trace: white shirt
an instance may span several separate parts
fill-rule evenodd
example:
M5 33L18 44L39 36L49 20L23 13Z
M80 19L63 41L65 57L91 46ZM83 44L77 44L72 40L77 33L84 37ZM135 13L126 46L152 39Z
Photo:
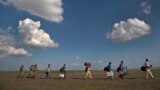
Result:
M150 64L147 60L145 63L145 66L150 67Z

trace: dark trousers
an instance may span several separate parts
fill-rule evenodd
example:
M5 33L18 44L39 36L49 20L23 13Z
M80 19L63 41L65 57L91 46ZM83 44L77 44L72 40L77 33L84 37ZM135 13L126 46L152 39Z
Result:
M45 72L46 76L46 80L47 79L49 78L50 80L50 76L49 72Z

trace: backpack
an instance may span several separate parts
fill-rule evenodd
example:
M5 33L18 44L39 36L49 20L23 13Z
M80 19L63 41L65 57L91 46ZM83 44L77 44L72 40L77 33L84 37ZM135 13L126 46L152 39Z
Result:
M118 73L120 71L120 67L118 67L117 70Z
M63 71L61 67L60 72L62 72Z
M85 69L85 72L87 72L88 68L87 66Z
M109 68L108 67L104 67L104 71L109 71Z
M146 71L146 67L145 66L141 66L141 70L144 71Z

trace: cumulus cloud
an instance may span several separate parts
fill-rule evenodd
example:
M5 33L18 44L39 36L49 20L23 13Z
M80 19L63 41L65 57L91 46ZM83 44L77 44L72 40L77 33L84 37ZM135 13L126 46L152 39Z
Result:
M30 54L23 48L18 48L18 49L13 46L14 45L16 45L16 41L14 37L8 33L1 29L0 30L0 49L1 53L6 53L1 56L4 57L5 57L9 55L16 56L27 56L32 55Z
M7 44L12 45L16 45L17 41L16 41L15 37L8 32L7 33L8 29L5 30L1 29L0 30L0 44Z
M141 3L142 11L143 13L147 15L151 13L151 6L147 3L149 2L143 2Z
M110 39L115 42L123 42L128 41L133 39L138 38L142 36L146 35L150 33L150 26L147 24L142 20L140 20L136 18L132 19L128 19L127 21L120 21L119 23L115 23L112 29L112 32L108 33L110 32L107 33L107 38Z
M8 55L17 56L30 56L31 54L27 52L24 48L18 48L18 49L12 46L8 45L4 45L0 44L0 51L2 51L8 54Z
M58 43L56 43L51 39L49 34L47 33L42 29L40 29L41 23L40 25L40 21L34 21L28 18L24 19L26 20L20 20L19 23L19 32L23 38L23 42L28 45L30 45L36 47L45 47L43 48L48 47L50 47L55 48L53 47L58 47Z
M19 9L19 10L23 10L29 12L30 14L38 16L47 20L59 23L62 21L63 21L63 16L62 18L63 11L62 4L62 0L0 0L0 3L4 4L2 5L13 6Z

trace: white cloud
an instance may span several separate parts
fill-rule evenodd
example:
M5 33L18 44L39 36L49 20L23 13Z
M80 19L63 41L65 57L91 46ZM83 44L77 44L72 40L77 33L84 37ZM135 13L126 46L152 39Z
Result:
M112 29L112 31L110 34L108 31L107 36L107 38L113 40L115 42L123 42L128 41L133 39L138 38L142 36L146 35L150 33L150 26L147 24L142 20L140 20L136 18L132 19L128 19L127 21L120 21L119 23L115 23Z
M5 53L5 54L1 56L3 57L7 57L8 55L17 56L28 56L32 54L29 54L26 50L22 48L17 49L13 46L16 45L17 42L16 41L14 37L15 36L13 36L4 30L0 29L0 49L1 53Z
M36 47L45 47L43 48L48 47L50 47L55 48L53 47L58 47L58 43L56 43L51 39L49 34L47 33L42 29L40 29L41 23L40 25L40 21L34 21L28 18L24 19L26 20L20 20L19 23L19 31L23 38L23 42L28 45L30 45Z
M8 54L8 55L17 56L29 56L32 55L28 53L25 49L21 48L16 49L15 47L8 45L2 45L1 43L0 47L0 51L2 51Z
M4 5L17 7L19 10L23 10L29 12L30 14L38 16L47 20L59 23L62 21L63 21L63 16L62 18L63 11L62 4L62 0L0 0L0 4L1 3Z
M0 32L0 44L4 44L15 45L16 43L16 42L15 38L11 35L3 33L2 34L3 30L1 33L1 29Z
M141 4L142 12L147 15L151 13L151 6L147 3L149 2L142 2Z

